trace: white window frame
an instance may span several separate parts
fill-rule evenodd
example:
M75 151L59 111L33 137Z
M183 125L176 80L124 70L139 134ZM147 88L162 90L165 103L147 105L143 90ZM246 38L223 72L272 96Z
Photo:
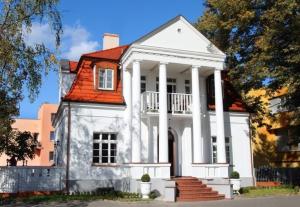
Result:
M117 163L117 157L118 153L117 146L118 148L117 137L118 137L117 133L107 132L94 132L93 134L92 159L92 163L95 165L116 165ZM102 144L104 143L108 144L108 151L107 158L107 162L102 162ZM95 143L99 144L99 154L98 156L94 156L94 150L98 150L93 148ZM116 150L115 156L112 156L111 153L111 144L115 144L116 146L115 152ZM107 140L103 140L102 138L104 134L108 135L108 139ZM97 134L99 134L99 139L94 139L94 135ZM111 140L111 135L115 135L116 139L115 140ZM98 162L94 162L94 157L98 157L99 161ZM111 158L113 157L115 158L115 162L111 162Z
M141 93L143 93L147 91L147 82L146 84L147 79L145 75L144 77L142 74L141 79ZM146 90L142 91L142 85L143 83L145 87L143 88Z
M102 68L98 70L98 89L105 90L114 90L114 70L112 69L108 69L110 68L102 69ZM107 71L111 71L112 73L111 87L107 87ZM101 87L100 81L100 77L101 71L105 71L104 80L104 87Z
M185 94L191 94L192 90L191 92L191 81L189 79L185 79L185 83L184 81L185 85ZM188 90L190 92L187 92L187 88Z
M211 139L211 162L214 164L218 163L217 162L217 155L218 151L217 142L217 136L212 136ZM226 162L228 162L228 164L232 164L231 151L232 151L231 146L231 137L225 137L225 148L226 158ZM215 150L214 152L213 148L216 147L215 160L214 159L214 154ZM216 142L213 142L213 138L216 138ZM229 152L227 152L226 148L229 147ZM226 142L226 139L229 139L229 142ZM227 157L227 153L229 153L228 155Z

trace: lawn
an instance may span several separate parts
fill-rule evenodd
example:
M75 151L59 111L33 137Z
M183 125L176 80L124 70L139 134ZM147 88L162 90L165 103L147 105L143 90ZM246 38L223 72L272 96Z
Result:
M293 187L295 188L288 186L280 186L276 187L267 187L269 188L263 187L256 187L242 188L240 191L241 195L245 197L255 197L268 196L287 195L292 195L299 194L299 187Z

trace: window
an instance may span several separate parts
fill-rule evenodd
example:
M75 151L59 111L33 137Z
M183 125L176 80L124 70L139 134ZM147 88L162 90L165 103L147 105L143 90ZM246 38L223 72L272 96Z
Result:
M141 76L141 93L145 92L146 90L146 77L145 76Z
M38 140L39 133L33 133L33 138L36 140Z
M117 149L117 134L113 133L94 133L93 136L93 163L96 164L109 164L116 163Z
M55 140L55 135L54 131L50 131L50 140L53 141Z
M176 93L176 79L172 78L167 78L167 92L170 93ZM156 77L156 92L159 92L159 77Z
M212 163L217 163L217 138L216 136L212 136ZM229 137L225 137L225 145L226 161L227 163L231 163L230 154L231 154L230 145L230 139Z
M54 159L54 153L55 152L51 151L49 153L49 161L53 161Z
M115 72L111 69L100 69L99 72L99 88L102 89L109 90L113 90L113 72Z
M295 126L291 127L281 128L275 130L275 133L277 137L277 150L280 151L300 151L300 135L299 137L300 131L300 126Z
M52 123L55 117L56 113L51 113L51 121Z
M215 96L215 92L214 77L213 75L212 75L208 77L206 82L207 88L207 94L209 98L214 98ZM224 80L221 81L222 89L222 95L224 99L225 92L224 94L225 86Z
M191 89L190 86L190 80L185 80L185 93L187 94L191 94L191 90L189 89Z

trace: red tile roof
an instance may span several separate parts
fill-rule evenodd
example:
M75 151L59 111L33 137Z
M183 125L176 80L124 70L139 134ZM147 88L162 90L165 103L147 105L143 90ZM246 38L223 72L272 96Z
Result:
M70 72L77 72L76 77L69 91L62 100L81 102L99 103L112 104L124 104L124 101L122 93L122 85L121 78L118 72L118 65L122 55L126 50L130 46L126 45L106 50L98 51L82 55L79 62L73 61L69 61ZM247 111L245 106L231 84L225 71L222 75L225 85L224 110L227 111L234 111L243 112ZM115 85L113 91L106 90L100 90L94 87L99 83L94 83L93 67L96 63L97 68L110 68L114 70L116 75L114 81ZM208 107L211 111L215 109L214 102L214 98L208 96Z
M78 63L74 62L74 61L69 63L71 71L71 64L72 66L72 71L77 71L76 77L69 91L62 100L70 101L83 102L97 103L116 104L124 104L122 92L122 85L121 78L118 72L118 66L120 59L122 55L129 46L121 46L119 47L110 49L86 54L82 55ZM114 90L100 90L97 88L98 82L94 83L93 66L96 65L97 69L96 73L98 73L98 68L110 68L114 70L115 77L114 84ZM76 64L76 68L74 68Z
M116 60L114 61L120 60L120 59L122 55L129 46L130 45L124 45L126 46L122 46L110 49L98 51L90 53L84 54L83 53L82 57L96 58L112 60Z

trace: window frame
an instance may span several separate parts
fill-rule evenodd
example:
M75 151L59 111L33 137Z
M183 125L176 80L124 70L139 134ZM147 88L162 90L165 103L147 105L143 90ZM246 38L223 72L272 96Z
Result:
M110 68L99 68L98 71L98 89L105 90L114 90L114 70ZM107 72L110 71L112 72L111 83L111 87L107 87ZM105 76L103 77L105 78L104 83L104 87L101 87L100 80L101 71L104 71Z
M93 138L92 155L92 165L117 165L118 149L117 151L118 141L118 133L112 132L94 132L93 135L92 140ZM108 151L107 154L107 162L103 162L102 160L103 156L102 157L103 152L102 148L102 144L106 144L108 145L107 150ZM111 145L114 144L115 144L115 155L112 156L111 153ZM103 134L108 135L107 140L103 140ZM98 150L98 156L95 156L94 153L95 150ZM99 139L94 139L94 137L97 133L99 137ZM115 135L115 140L111 140L111 135ZM95 143L98 144L98 149L95 149L94 146ZM111 158L114 157L115 162L111 162ZM94 158L98 158L98 162L94 162Z
M143 93L147 91L147 82L146 84L147 79L146 76L142 75L141 78L141 84L140 82L141 85L141 93ZM142 86L143 84L144 86L143 88Z
M54 151L49 151L49 162L54 161ZM52 154L52 160L51 158L50 154L51 156Z
M55 131L50 131L49 136L50 141L55 141ZM52 136L53 134L53 140L52 138L51 134Z
M212 164L216 164L218 163L217 161L217 155L218 151L217 144L217 136L211 136L211 160ZM231 152L232 154L231 150L232 152L231 143L231 137L227 136L223 137L225 138L225 149L226 163L231 164L232 164L232 159ZM216 141L215 142L213 141L214 137ZM214 151L214 146L217 149ZM228 146L229 150L227 152L227 148ZM226 139L228 139L228 142L226 142ZM215 152L215 155L216 157L214 157L214 152Z

